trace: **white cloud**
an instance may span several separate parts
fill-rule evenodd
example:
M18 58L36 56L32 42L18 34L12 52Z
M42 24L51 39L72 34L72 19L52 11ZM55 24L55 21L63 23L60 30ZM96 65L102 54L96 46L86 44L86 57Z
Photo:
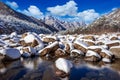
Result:
M33 5L31 5L26 11L26 9L22 11L19 11L29 16L34 16L32 17L38 18L38 19L43 17L43 13L41 12L39 8Z
M89 9L87 10L82 11L84 12L80 12L77 14L77 18L78 17L87 23L89 23L96 19L96 18L100 17L100 14L98 13L93 9Z
M16 9L19 7L17 3L13 1L13 2L8 1L5 3L11 7L11 8Z
M112 11L116 10L118 8L112 8Z
M76 2L72 1L70 1L65 4L63 5L58 5L54 7L48 7L47 9L51 14L59 16L64 16L68 15L69 16L73 16L77 14L78 7L75 6L77 5Z
M86 23L90 23L91 22L97 18L100 17L100 14L98 13L93 9L91 9L85 10L81 12L77 12L78 10L77 3L74 1L72 0L63 5L58 5L54 7L48 7L47 10L48 12L49 10L50 14L60 16L68 16L73 18L66 18L71 21L72 19L78 21L85 21Z

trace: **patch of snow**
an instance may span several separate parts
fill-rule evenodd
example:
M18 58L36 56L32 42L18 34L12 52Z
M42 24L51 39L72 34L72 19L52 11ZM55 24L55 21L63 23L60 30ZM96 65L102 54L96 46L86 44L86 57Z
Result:
M112 61L110 59L106 58L102 58L102 61L105 62L110 63Z
M109 49L116 48L120 48L120 46L113 46Z
M88 50L85 56L89 57L90 56L95 56L99 58L101 58L101 56L97 53L93 51L89 50Z
M88 47L88 45L86 43L79 40L75 40L75 42L73 42L85 48L86 50Z
M120 43L120 40L114 40L112 41L108 41L104 44L111 44L116 43Z
M63 72L69 73L71 68L73 67L72 63L70 61L63 58L58 58L55 62L56 67L60 70L65 71Z
M108 50L103 48L101 52L103 52L109 56L112 56L113 55L112 52L111 52Z
M70 52L73 53L71 52L75 52L81 55L85 55L84 54L81 50L74 49Z
M10 35L10 39L11 38L17 37L17 33L16 32L12 32Z
M58 41L56 41L46 47L47 48L53 48L55 45L59 45Z

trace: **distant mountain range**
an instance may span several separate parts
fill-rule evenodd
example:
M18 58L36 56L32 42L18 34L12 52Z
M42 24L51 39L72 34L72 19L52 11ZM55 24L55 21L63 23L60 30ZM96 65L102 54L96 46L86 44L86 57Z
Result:
M78 22L74 21L74 22L63 21L59 19L55 18L52 16L46 16L42 19L37 19L33 17L29 16L27 16L21 13L14 10L5 4L1 2L0 3L0 34L6 33L7 34L12 33L10 32L16 31L18 33L22 33L30 31L38 33L43 33L47 34L48 33L52 33L61 31L65 31L65 33L71 33L72 31L72 34L78 33L78 34L82 33L83 34L89 34L93 33L98 34L110 32L120 32L120 9L117 9L109 13L104 15L97 19L92 23L88 25L87 25L83 22Z
M49 33L58 32L64 30L66 30L72 28L79 27L83 26L81 27L85 26L85 23L83 22L72 22L62 21L51 16L47 16L43 18L45 19L41 19L39 20L33 17L29 16L27 16L21 13L14 10L5 4L1 2L0 3L0 34L5 33L9 34L10 33L14 31L16 31L18 33L23 33L28 31L32 31L38 33Z
M98 19L96 20L92 23L88 25L86 29L83 30L79 33L95 33L99 34L103 33L116 32L120 32L120 8L117 9L109 13L104 15Z

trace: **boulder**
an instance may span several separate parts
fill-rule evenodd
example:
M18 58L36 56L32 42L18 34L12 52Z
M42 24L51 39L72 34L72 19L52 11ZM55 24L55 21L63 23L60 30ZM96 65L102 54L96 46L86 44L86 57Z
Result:
M69 42L65 42L67 43L63 43L65 44L65 48L64 49L67 54L71 54L70 53L73 48L74 50L73 43Z
M51 55L54 55L54 53L59 47L59 43L56 41L51 44L47 46L41 50L38 51L39 55L42 56L46 56L46 55L51 53Z
M112 40L114 41L109 41L106 43L105 43L109 48L113 46L119 46L120 45L120 41L118 40Z
M49 38L45 37L44 39L43 37L43 42L50 43L48 42L53 42L57 41L53 38Z
M36 51L33 47L23 47L22 49L23 53L29 53L31 55L29 56L36 55L37 52Z
M91 40L82 40L87 44L89 45L87 46L91 46L95 45L95 42Z
M104 42L100 41L96 41L96 45L104 45Z
M87 35L82 38L84 39L88 39L94 41L95 41L95 39L93 35Z
M101 51L101 47L99 46L90 46L89 45L88 50L91 50L97 53L100 53Z
M57 57L61 57L66 55L64 50L63 50L59 48L55 51L55 56Z
M58 58L55 62L55 66L58 70L56 72L57 76L59 73L59 77L60 76L64 74L68 74L69 76L70 71L73 66L71 62L70 61L63 58Z
M87 47L89 46L85 43L79 40L76 40L73 45L75 49L81 50L82 52L86 53L87 51Z
M102 61L108 63L110 63L112 61L114 54L113 56L112 52L106 49L102 49L102 50L100 54L102 58Z
M1 51L1 55L2 53L5 57L4 60L12 60L19 59L21 55L19 50L14 48L6 48L8 49L4 49Z
M116 36L114 36L109 39L111 40L118 40L118 37Z
M25 34L24 38L23 36L19 43L23 46L25 47L28 46L35 47L39 45L43 45L44 48L44 45L42 41L39 37L39 36L33 33L25 33Z
M111 59L105 57L101 59L103 60L102 61L106 63L111 63Z
M120 46L114 46L110 48L110 51L114 54L115 58L120 58Z
M84 54L81 50L73 49L70 54L70 56L76 57L80 56L84 56Z
M95 62L100 60L101 58L101 56L97 53L91 50L88 50L85 56L85 60L90 61L91 61Z

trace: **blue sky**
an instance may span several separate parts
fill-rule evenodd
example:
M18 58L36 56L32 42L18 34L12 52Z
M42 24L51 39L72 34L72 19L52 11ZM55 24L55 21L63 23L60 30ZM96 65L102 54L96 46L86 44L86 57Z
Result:
M120 0L1 0L5 3L14 9L20 12L29 16L33 16L39 19L39 18L43 18L46 15L52 15L61 19L72 21L76 20L77 21L86 21L84 22L88 23L92 22L95 19L106 13L107 13L117 8L120 8Z

